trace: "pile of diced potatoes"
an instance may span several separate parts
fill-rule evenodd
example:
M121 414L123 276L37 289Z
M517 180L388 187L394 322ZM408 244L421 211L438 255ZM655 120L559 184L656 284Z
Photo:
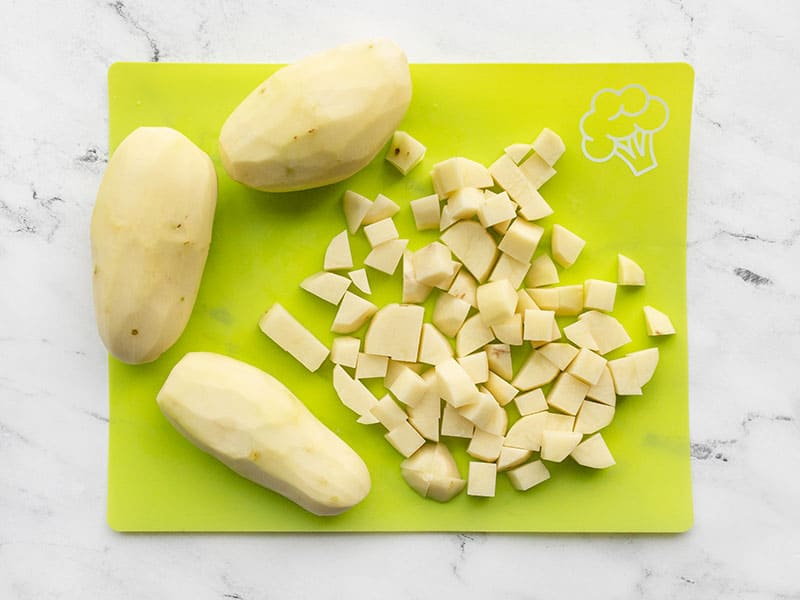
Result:
M303 280L301 288L337 307L330 329L338 335L329 349L278 303L260 319L263 332L313 372L329 357L334 364L332 385L343 404L358 415L358 423L385 427L385 439L405 458L399 469L407 483L422 496L446 502L465 488L471 496L494 496L497 472L504 472L514 488L524 491L550 478L546 462L560 462L569 457L584 467L604 469L616 463L600 432L613 421L617 396L638 395L653 375L660 357L656 346L609 361L603 356L632 341L622 324L613 315L617 286L645 286L644 270L631 258L619 254L617 282L589 278L581 285L559 285L559 268L568 269L578 260L586 243L577 233L553 224L550 249L533 257L546 230L535 222L554 213L538 189L556 173L554 166L565 150L561 137L545 128L532 144L513 144L489 167L459 156L434 165L431 176L435 193L409 202L418 230L440 230L440 239L412 252L392 221L400 206L380 193L374 201L348 190L342 199L347 228L333 238L324 253L323 270ZM406 132L396 132L385 158L405 175L422 160L426 148ZM370 301L369 268L392 275L402 263L401 302L379 307ZM669 316L647 305L642 308L648 336L674 334ZM469 469L465 480L444 438L468 438ZM363 232L371 248L361 267L353 264L349 236ZM527 344L533 352L514 373L511 353ZM387 393L378 399L364 384L364 380L380 378ZM431 321L426 323L423 302L435 294ZM521 418L510 424L507 408L513 402ZM560 329L556 317L575 317L574 321ZM353 335L367 324L363 339Z

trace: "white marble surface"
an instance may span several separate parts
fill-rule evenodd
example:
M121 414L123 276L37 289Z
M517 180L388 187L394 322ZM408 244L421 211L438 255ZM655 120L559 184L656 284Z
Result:
M123 1L28 2L4 1L0 29L0 467L0 599L67 598L361 598L484 597L501 598L800 598L800 393L796 378L800 347L800 110L799 4L791 1L508 2L491 11L485 1L341 2L277 1L244 3L204 0L191 2ZM412 61L522 61L529 62L686 60L697 69L690 177L688 273L695 526L688 534L672 536L492 535L119 535L105 525L107 418L105 352L95 333L90 295L88 220L107 154L106 68L116 60L283 62L340 42L373 35L390 35L406 49Z

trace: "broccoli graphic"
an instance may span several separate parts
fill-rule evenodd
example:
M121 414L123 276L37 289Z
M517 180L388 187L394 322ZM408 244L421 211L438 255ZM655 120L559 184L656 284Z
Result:
M582 147L584 155L593 162L605 162L616 156L623 160L635 176L639 176L657 167L657 162L653 148L653 136L665 126L669 117L669 110L664 100L649 94L643 86L636 84L630 84L618 90L610 89L602 89L593 96L589 111L582 116L580 123L580 129L582 136Z

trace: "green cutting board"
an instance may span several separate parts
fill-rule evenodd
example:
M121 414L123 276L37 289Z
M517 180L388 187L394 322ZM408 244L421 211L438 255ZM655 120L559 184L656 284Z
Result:
M180 130L211 156L218 170L219 194L212 245L192 318L180 340L156 362L136 367L109 360L110 413L108 522L119 531L349 531L674 532L689 529L692 518L688 417L685 252L687 178L693 73L686 64L540 65L512 64L412 65L414 97L401 127L428 146L424 162L405 178L379 156L364 170L343 183L304 192L268 194L248 189L229 179L218 160L217 137L225 118L247 93L279 67L270 65L118 64L109 70L110 149L138 126L169 126ZM602 472L583 468L571 461L549 465L552 479L524 493L513 489L504 475L498 476L496 498L459 496L445 505L419 497L400 477L401 456L384 440L381 425L363 426L337 398L331 386L331 363L312 375L258 330L258 318L276 301L284 305L328 345L333 340L329 328L336 309L297 287L305 277L320 270L326 243L345 226L340 197L348 187L372 198L381 191L403 207L394 220L413 250L437 238L436 232L416 232L408 201L432 193L429 175L433 163L458 154L490 165L510 143L531 141L544 126L559 132L568 147L555 176L540 190L556 212L540 224L560 223L588 240L584 252L572 269L560 271L562 284L580 283L590 277L616 281L617 252L633 257L647 272L646 288L619 288L615 312L634 340L609 358L654 345L662 352L659 368L641 397L620 398L615 420L603 433L618 465ZM372 491L362 503L340 516L323 518L309 514L287 500L240 477L184 440L160 414L154 398L172 367L188 351L214 351L244 360L279 377L316 415L364 457L372 476ZM623 149L591 160L582 149L581 121L600 90L620 90L632 84L668 109L666 124L644 146L645 155L628 165ZM678 333L672 337L648 338L641 307L649 303L670 315ZM400 300L400 269L391 277L369 270L374 302L380 305ZM468 459L465 440L447 439L465 477ZM357 265L369 250L361 233L351 238ZM540 247L550 248L547 234Z

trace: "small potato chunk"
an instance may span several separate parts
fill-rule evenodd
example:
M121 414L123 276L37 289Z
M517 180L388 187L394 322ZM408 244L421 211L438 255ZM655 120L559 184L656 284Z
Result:
M657 366L659 359L659 352L658 348L654 347L627 354L627 357L634 360L636 367L638 385L642 387L649 382L653 375Z
M547 397L547 401L550 406L570 415L575 415L580 407L588 391L590 386L569 374L565 372L560 375L554 384Z
M493 372L490 372L487 379L485 386L487 390L494 398L500 406L506 406L519 393L518 389Z
M592 386L598 382L605 368L607 363L606 359L585 348L582 348L566 370L569 374Z
M566 343L553 342L540 347L538 351L561 370L565 371L578 354L579 350L570 344Z
M553 258L558 264L565 268L571 267L576 261L586 243L583 239L560 225L557 224L552 226L551 246L551 250Z
M524 315L523 334L523 340L546 342L552 341L553 337L553 326L555 323L555 312L550 310L529 310L525 311Z
M400 361L416 362L418 357L424 310L423 306L399 304L389 304L375 313L364 338L364 351L369 354L384 356Z
M453 356L453 349L444 335L433 325L429 323L423 323L419 355L418 361L423 363L432 365L434 366Z
M478 223L474 221L459 221L441 235L441 239L450 249L453 253L479 282L485 281L494 266L497 259L497 247L493 237Z
M485 391L480 391L474 401L458 408L460 414L472 422L477 428L493 434L500 435L504 435L507 425L507 414L505 410L499 406L491 394Z
M368 225L384 219L392 217L400 211L399 205L386 196L379 193L367 212L362 221L362 225Z
M523 344L523 313L516 313L505 321L496 324L491 327L493 334L499 341L512 346L519 346Z
M413 407L419 404L424 398L426 394L428 386L424 380L416 373L410 369L407 368L400 371L400 372L387 387L398 400L407 406Z
M615 408L604 404L585 400L582 404L575 420L574 431L586 434L594 433L610 424L614 416Z
M596 279L587 279L584 284L584 308L600 310L610 312L614 309L616 290L617 286L615 283Z
M495 337L491 329L484 324L480 314L476 314L467 319L459 330L456 336L456 354L459 356L465 356L493 341Z
M505 154L509 156L517 165L523 161L533 149L531 144L519 143L508 145L504 150Z
M390 275L394 273L406 248L408 243L408 239L396 239L387 241L373 248L364 261L365 265Z
M525 391L540 387L549 383L555 379L560 371L559 367L554 364L538 351L534 351L522 366L514 379L512 383L517 389Z
M439 229L441 214L439 197L435 194L412 200L410 204L416 227L419 231L435 229Z
M488 228L503 222L513 220L516 216L516 205L509 197L507 192L495 193L490 190L484 190L484 195L482 199L478 204L477 213L480 223L484 228Z
M455 337L461 328L465 321L470 309L469 303L449 294L440 294L435 303L432 319L433 324L444 334L450 337Z
M582 348L587 348L595 351L599 350L599 346L597 342L594 338L588 322L579 320L565 327L564 332L565 336L574 344Z
M581 285L571 285L567 286L562 286L554 288L558 294L558 306L555 310L557 316L572 316L577 315L584 309L584 287Z
M540 226L517 217L513 222L499 244L497 248L519 261L525 263L529 263L545 230Z
M507 279L514 289L519 288L523 281L527 272L530 267L530 263L521 262L501 251L500 256L489 278L490 283L491 282Z
M487 353L483 351L471 354L457 359L459 363L469 375L473 383L477 384L487 382L490 376Z
M555 311L559 309L560 296L557 288L533 288L527 290L527 291L538 307L542 310L548 310Z
M482 461L491 462L496 461L500 455L503 444L503 436L493 434L477 429L474 433L466 451L471 456Z
M356 366L355 379L380 378L385 377L389 359L385 356L380 356L363 353L359 353Z
M644 306L643 310L645 317L647 332L648 336L656 336L671 335L675 334L675 329L669 317L664 313L650 306Z
M484 284L478 287L476 294L479 313L484 324L488 327L506 321L515 314L518 298L516 290L506 278L501 280Z
M524 311L529 309L536 310L541 308L536 303L527 291L521 288L518 292L518 297L517 312L523 314L524 314Z
M506 471L522 464L532 455L531 451L522 449L503 446L497 459L497 468L498 472Z
M348 276L355 286L362 292L366 294L371 294L371 289L367 275L366 270L362 268L348 273ZM336 275L331 273L330 275Z
M441 424L441 435L447 437L472 438L475 429L474 424L459 413L456 408L447 403L444 408Z
M463 300L473 307L477 307L476 295L478 284L472 275L464 270L460 270L457 274L452 284L447 290L450 295Z
M350 234L355 234L362 224L365 217L373 204L371 200L351 190L347 190L344 194L343 199L343 208L348 230Z
M539 154L533 154L519 165L519 168L525 177L530 183L536 191L545 183L557 173Z
M596 311L589 311L579 315L579 322L585 322L589 328L592 339L596 341L597 347L598 354L606 354L630 342L631 338L620 322L615 317Z
M548 412L538 412L536 413L524 416L515 422L508 431L505 437L504 445L510 447L522 449L534 452L540 450L541 444L541 436L547 423Z
M350 377L341 365L336 365L333 370L333 387L342 403L348 408L360 416L359 423L370 424L378 422L377 418L371 413L371 409L377 405L378 401L375 397L360 381Z
M499 158L489 167L489 171L499 186L505 190L509 195L520 207L520 215L531 222L553 214L553 210L537 191L514 160L507 155L503 155Z
M620 285L633 286L644 286L646 282L645 279L645 274L643 270L636 262L624 255L618 253L618 279L617 283Z
M527 287L534 288L559 283L560 279L555 265L549 254L544 253L533 260L525 279L525 283Z
M401 463L401 474L410 486L421 495L440 502L447 502L460 492L464 488L466 481L461 479L456 462L445 444L426 444L414 454Z
M614 384L608 365L606 365L597 383L591 387L587 393L586 397L611 406L615 406L616 402L616 396ZM638 363L637 365L637 375L638 373Z
M480 189L471 187L467 187L456 190L449 195L447 202L447 206L451 217L457 220L468 219L476 215L480 207L484 200L484 192Z
M439 225L439 230L443 232L444 231L454 224L457 220L451 215L449 207L445 203L445 205L441 207L441 211Z
M558 431L546 430L542 432L542 444L540 456L542 460L546 460L552 462L562 462L575 449L582 439L582 434L577 432L567 431Z
M520 415L524 416L545 411L549 408L544 394L540 387L523 393L516 396L514 400Z
M321 342L286 310L280 304L276 303L263 315L259 322L260 329L281 348L290 354L311 372L317 371L329 354L328 348Z
M588 438L577 446L571 453L572 458L579 464L587 467L601 469L610 467L616 464L605 442L600 433L596 433Z
M301 288L331 304L337 305L341 300L350 285L351 281L347 278L335 273L323 271L310 276L300 283Z
M550 478L550 474L543 462L540 459L523 465L507 472L509 480L514 488L520 491L526 491Z
M364 231L371 248L375 248L383 243L391 240L395 240L399 238L399 234L392 218L386 218L371 224L364 227Z
M424 438L406 421L405 421L387 433L384 437L397 451L405 457L409 457L425 444Z
M356 367L361 341L359 338L344 336L338 336L333 339L331 353L331 361L335 364L353 368Z
M405 248L403 255L403 270L402 293L402 303L421 303L425 301L433 289L432 286L428 286L421 283L416 279L413 262L413 253Z
M509 344L488 344L485 349L488 361L488 366L490 370L509 381L513 376L511 350Z
M638 383L639 379L636 368L636 363L634 359L629 357L622 358L608 361L608 367L612 377L615 391L617 395L642 395L641 387Z
M448 198L452 192L465 187L484 188L492 187L493 183L490 173L483 165L469 159L461 157L454 157L441 162L434 165L431 175L434 190L441 199Z
M326 250L324 260L324 270L327 271L349 269L353 268L353 262L348 237L347 230L344 230L332 239Z
M488 497L494 497L495 493L497 467L495 463L477 462L473 461L469 463L469 470L467 486L467 494L471 496Z
M402 175L406 175L423 160L426 151L426 147L406 132L397 130L394 134L388 150L384 158L397 168Z
M532 144L533 149L548 165L553 166L565 152L565 146L560 136L548 128L544 128Z
M414 253L413 256L413 263L416 280L425 285L431 286L435 286L442 282L443 280L452 276L453 266L450 249L438 242L432 242Z
M385 395L370 410L372 414L388 431L392 431L403 424L407 420L407 416L405 412L389 395Z
M479 400L479 393L472 380L469 374L456 360L451 358L440 363L435 366L439 390L442 398L450 405L457 408Z

